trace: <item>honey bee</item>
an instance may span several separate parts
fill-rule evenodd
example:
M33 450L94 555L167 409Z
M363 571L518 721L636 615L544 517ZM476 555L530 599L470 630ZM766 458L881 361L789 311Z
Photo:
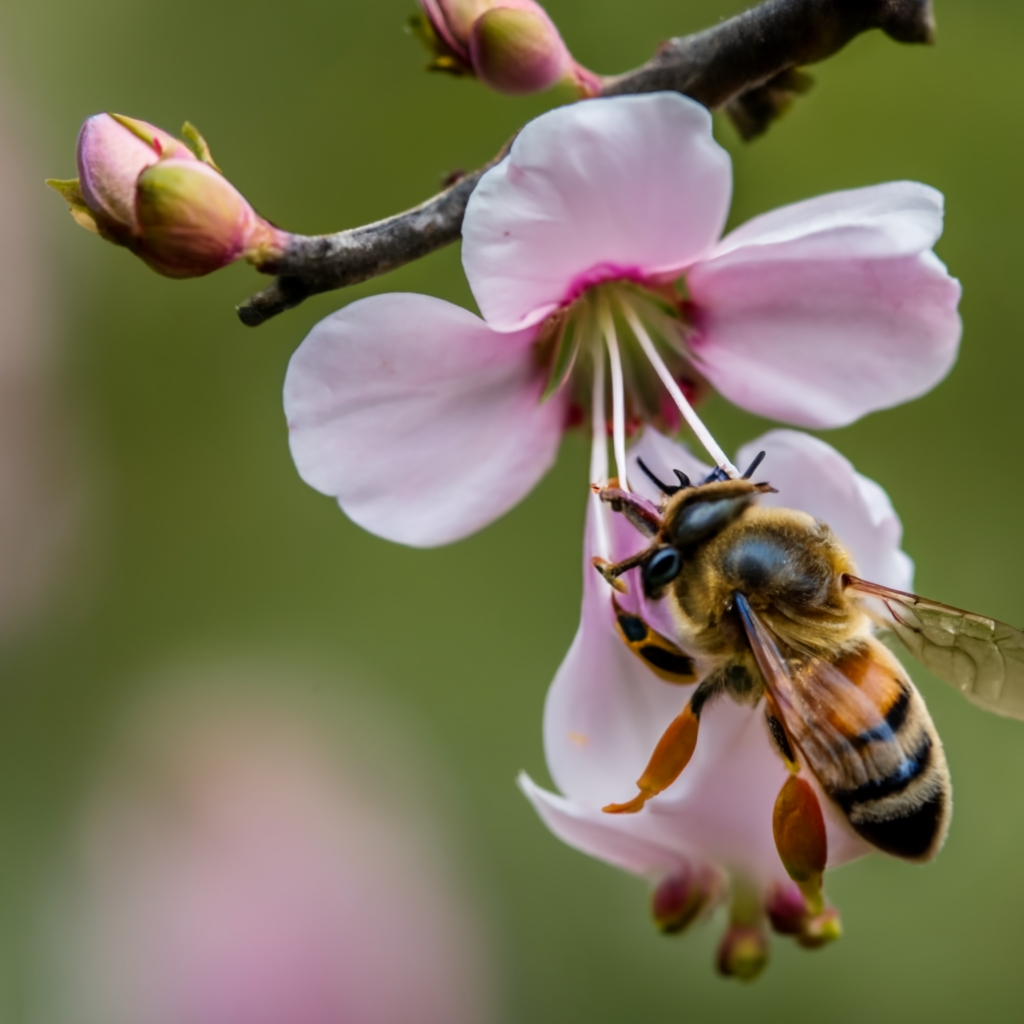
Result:
M633 813L677 779L695 749L701 711L721 695L750 706L764 705L768 728L778 752L795 773L806 765L858 834L879 850L913 861L930 861L944 842L951 811L951 784L943 747L922 698L898 660L874 635L877 625L891 630L917 659L976 704L1003 715L1024 718L1024 632L991 619L857 578L852 558L828 526L794 509L759 507L757 497L773 488L749 480L764 453L741 479L727 479L718 470L696 487L678 470L679 486L662 483L640 462L640 466L666 495L659 507L613 485L597 490L601 498L652 540L646 550L616 565L595 558L596 569L620 592L623 572L638 567L645 595L669 601L679 637L666 638L614 600L618 631L627 646L664 680L699 685L657 745L634 800L605 807L609 813ZM710 669L697 672L695 658Z

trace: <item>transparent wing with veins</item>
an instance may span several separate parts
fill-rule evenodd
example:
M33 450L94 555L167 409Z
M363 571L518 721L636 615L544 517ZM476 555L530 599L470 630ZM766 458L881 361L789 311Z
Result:
M971 703L998 714L1024 720L1024 631L993 619L846 575L844 582L847 589L858 595L878 599L886 609L886 624L918 660L936 675L957 687Z

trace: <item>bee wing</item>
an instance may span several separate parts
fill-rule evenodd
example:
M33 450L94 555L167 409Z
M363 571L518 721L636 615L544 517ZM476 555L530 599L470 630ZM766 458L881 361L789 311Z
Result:
M896 733L898 723L888 717L915 692L902 669L890 654L883 675L862 671L875 665L872 656L879 657L875 649L855 661L862 677L861 686L837 665L809 654L790 659L783 656L776 637L742 596L735 596L744 626L774 708L792 745L801 750L815 775L830 795L863 787L888 777L903 754ZM872 676L864 687L866 675Z
M1009 717L1024 719L1024 631L990 618L852 577L845 577L846 588L859 595L880 599L888 614L887 624L916 658L938 676L957 687L968 700L985 709Z

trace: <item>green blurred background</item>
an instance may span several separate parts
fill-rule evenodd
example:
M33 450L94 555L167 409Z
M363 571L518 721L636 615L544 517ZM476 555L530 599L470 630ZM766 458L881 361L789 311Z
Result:
M288 358L311 325L340 304L372 292L413 289L471 304L456 247L349 292L321 296L255 331L239 325L232 307L262 282L244 265L195 282L171 282L75 227L58 197L40 195L38 232L50 247L47 303L55 311L61 408L72 443L65 464L87 499L47 607L3 643L0 659L0 1021L36 1022L39 990L57 984L32 939L50 873L121 720L160 665L196 655L293 660L340 689L354 685L414 723L443 766L459 844L493 948L503 1022L787 1021L1019 1021L1024 1015L1024 725L984 715L921 670L916 672L948 751L957 801L952 833L937 863L922 869L876 857L834 873L828 887L847 928L841 943L812 954L777 940L768 972L749 988L719 979L711 969L717 926L666 940L650 926L643 884L558 844L513 785L520 767L545 781L540 725L545 690L577 627L586 449L579 437L566 441L558 468L521 507L476 538L430 553L392 546L361 531L298 479L289 457L279 395ZM902 178L922 179L947 194L947 229L937 251L965 286L963 355L949 379L924 399L826 436L890 494L903 519L922 594L1024 623L1021 448L1024 401L1023 7L1018 0L938 0L938 46L906 48L872 32L813 72L818 84L765 138L745 146L722 117L715 131L735 157L734 224L773 206L825 191ZM77 126L94 111L117 110L175 129L186 117L201 127L220 165L266 216L292 231L318 232L364 223L422 200L450 170L476 166L550 99L508 100L469 82L424 74L425 53L402 31L412 0L217 1L11 0L0 12L0 72L18 99L35 178L72 176ZM550 0L548 7L579 60L603 73L642 62L662 38L702 28L739 9L735 0ZM729 451L764 430L765 424L713 399L706 417Z

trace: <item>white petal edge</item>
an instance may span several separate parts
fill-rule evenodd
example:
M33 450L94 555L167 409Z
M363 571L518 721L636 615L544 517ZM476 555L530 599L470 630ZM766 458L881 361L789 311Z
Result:
M785 206L753 218L723 238L708 260L720 266L767 258L764 249L771 249L771 258L784 260L891 258L913 255L930 249L941 235L943 226L944 196L938 190L918 182L898 181L851 190L830 193Z
M667 874L688 863L688 858L679 851L668 848L639 834L633 822L622 817L604 814L552 793L538 786L524 771L517 778L518 785L546 825L558 838L575 849L631 873L649 878Z

